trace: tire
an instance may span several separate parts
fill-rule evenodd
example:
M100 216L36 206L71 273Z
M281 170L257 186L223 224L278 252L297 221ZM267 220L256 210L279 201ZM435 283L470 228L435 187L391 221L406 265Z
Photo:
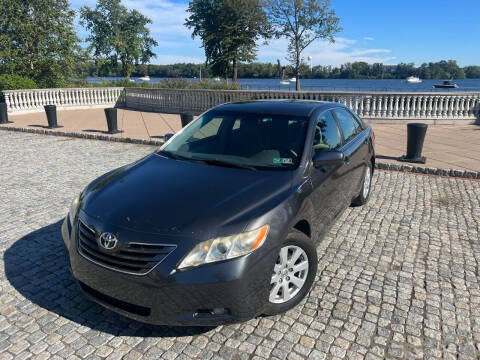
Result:
M309 293L316 275L318 265L317 252L312 240L300 231L293 229L287 236L287 238L280 248L276 263L274 264L272 272L272 282L277 279L275 283L270 283L270 290L266 308L264 315L274 315L285 312L294 307ZM302 252L295 262L297 269L304 269L304 262L306 261L308 265L308 269L295 272L296 269L290 268L291 264L287 267L280 266L282 250L287 249L287 260L291 260L294 255L296 250L300 249ZM283 291L285 283L288 289L287 301L283 296ZM298 287L294 283L298 284L301 279L305 279L302 286ZM277 289L275 300L273 294L279 283L281 287ZM279 277L279 272L282 273ZM281 283L279 278L282 278Z
M367 203L370 197L371 190L372 170L372 166L371 162L368 162L368 164L364 174L364 177L362 183L362 187L360 191L360 193L352 202L351 206L361 206Z

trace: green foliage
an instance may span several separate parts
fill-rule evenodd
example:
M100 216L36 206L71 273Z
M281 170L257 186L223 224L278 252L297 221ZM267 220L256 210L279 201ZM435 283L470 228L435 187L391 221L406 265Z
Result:
M479 79L480 77L480 66L468 66L463 69L465 74L466 78L472 78Z
M4 74L0 74L0 91L5 90L28 89L34 89L38 87L34 80L23 76L17 75Z
M287 59L295 69L296 80L296 89L300 91L300 84L301 66L304 61L302 57L302 52L315 41L319 39L326 39L334 43L334 34L342 30L339 26L339 19L333 9L330 9L330 0L265 0L269 22L275 27L275 35L278 37L285 37L288 41L288 52Z
M225 82L217 82L209 80L201 80L192 82L186 79L165 79L157 83L152 85L152 87L159 88L184 89L198 89L221 90L240 90L240 86L237 84L229 84Z
M207 64L210 64L214 75L224 76L227 80L229 71L233 68L233 83L237 78L237 62L249 62L255 59L257 54L257 41L262 38L270 38L270 26L260 0L192 0L189 4L188 11L190 15L184 24L192 30L192 38L200 37L205 53Z
M122 6L120 0L98 0L96 7L93 11L89 6L83 6L80 10L80 22L90 33L86 40L90 43L89 50L92 51L98 65L103 69L111 67L115 69L120 62L123 75L129 78L137 63L147 63L154 56L153 47L159 44L150 36L150 32L146 25L153 22L148 18L136 10L129 10L124 6Z
M4 90L30 89L34 89L38 87L36 83L31 79L23 76L17 75L4 74L0 74L0 101L1 103L4 99L1 91Z
M438 78L449 79L453 78L460 79L464 79L466 76L464 70L460 68L455 60L450 60L448 61L442 61L435 63L426 63L422 64L418 70L418 74L421 78L426 79L431 79Z
M0 73L15 74L32 78L41 87L59 87L64 86L76 75L77 64L81 58L82 53L73 23L75 16L74 11L70 9L68 0L0 0Z

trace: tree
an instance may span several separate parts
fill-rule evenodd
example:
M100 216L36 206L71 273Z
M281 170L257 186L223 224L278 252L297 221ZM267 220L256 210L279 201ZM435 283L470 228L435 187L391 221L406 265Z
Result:
M70 8L67 0L0 0L0 73L15 74L31 78L41 87L56 87L65 86L76 74L77 65L82 57L82 53L73 23L76 14Z
M129 10L124 6L121 5L121 0L98 0L97 7L93 10L87 6L80 8L80 22L90 33L86 40L91 43L88 50L92 50L98 64L115 68L121 63L121 69L124 76L128 79L138 63L146 63L154 56L153 47L159 44L150 36L150 32L147 26L153 22L148 18L136 10Z
M207 63L211 65L212 69L216 75L223 75L227 81L229 71L233 69L232 81L236 83L238 70L238 61L251 62L256 58L257 52L256 42L261 38L270 38L270 29L265 12L262 7L261 0L194 0L189 3L188 11L190 15L186 20L185 25L192 30L192 38L200 37L205 51Z
M275 28L275 35L278 37L286 37L288 40L288 54L287 59L295 69L296 81L296 90L300 91L300 69L303 62L302 53L305 49L315 41L319 39L326 39L334 43L334 34L342 30L339 26L339 18L335 16L335 11L329 8L330 4L330 0L265 0L268 17L270 22Z

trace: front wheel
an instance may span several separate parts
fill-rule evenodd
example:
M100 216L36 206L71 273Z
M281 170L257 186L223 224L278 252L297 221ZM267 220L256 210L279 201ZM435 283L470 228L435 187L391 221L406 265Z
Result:
M265 313L267 315L273 315L282 313L296 306L308 293L313 283L318 267L317 253L312 241L304 234L294 229L287 237L287 239L280 249L273 271L271 278L269 297Z
M363 205L367 203L369 198L371 189L372 169L372 163L371 165L370 161L366 167L364 174L364 178L362 188L359 195L352 201L352 206L359 206Z

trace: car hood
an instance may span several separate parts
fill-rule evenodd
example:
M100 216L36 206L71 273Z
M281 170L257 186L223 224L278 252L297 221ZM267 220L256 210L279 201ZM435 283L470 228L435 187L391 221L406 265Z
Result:
M148 233L158 233L194 236L199 239L222 235L222 228L227 232L243 230L248 220L261 215L285 197L291 187L292 171L256 171L208 165L164 158L155 153L137 162L106 174L90 184L82 195L81 208L86 214L99 220L104 223Z

